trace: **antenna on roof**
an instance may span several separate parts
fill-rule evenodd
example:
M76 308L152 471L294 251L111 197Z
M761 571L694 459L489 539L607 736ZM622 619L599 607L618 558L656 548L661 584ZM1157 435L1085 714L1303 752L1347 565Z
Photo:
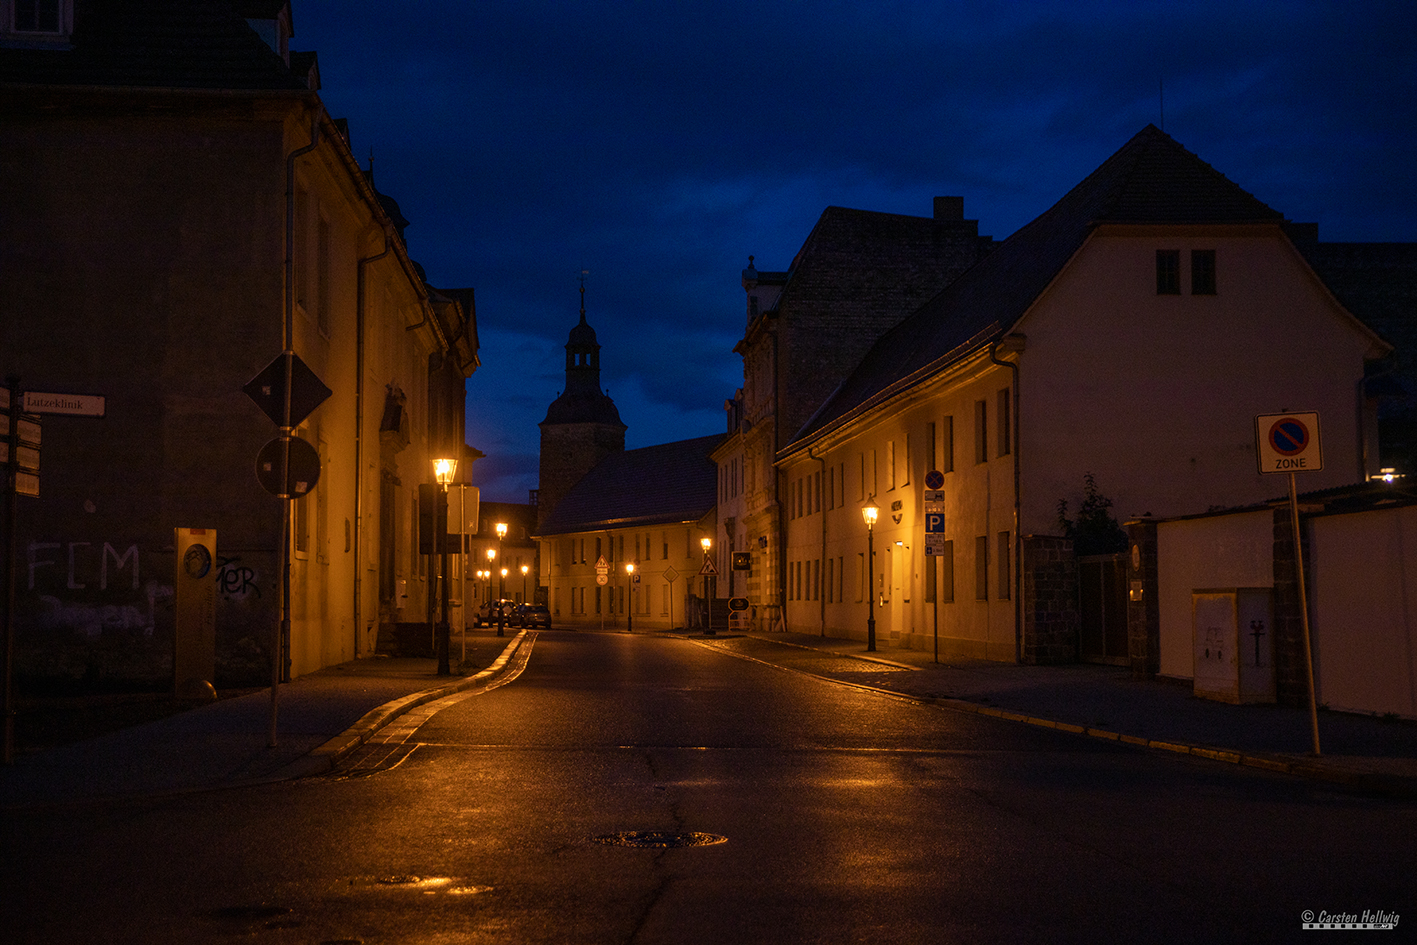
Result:
M580 319L581 323L585 323L585 307L584 303L585 283L585 277L589 274L589 270L582 269L579 274L580 292Z

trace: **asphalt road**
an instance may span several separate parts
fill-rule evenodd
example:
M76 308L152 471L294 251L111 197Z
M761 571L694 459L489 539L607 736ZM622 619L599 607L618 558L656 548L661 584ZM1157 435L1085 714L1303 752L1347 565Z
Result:
M350 765L324 778L174 797L36 808L3 814L0 924L5 942L598 943L1248 942L1332 940L1336 934L1302 931L1303 913L1398 913L1396 941L1417 921L1417 807L1227 765L1177 758L880 695L728 655L720 649L678 639L552 632L538 635L521 676L482 694L448 700L380 764Z

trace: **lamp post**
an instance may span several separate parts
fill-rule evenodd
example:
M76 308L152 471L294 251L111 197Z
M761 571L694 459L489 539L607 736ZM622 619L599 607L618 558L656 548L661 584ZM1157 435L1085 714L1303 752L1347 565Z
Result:
M625 566L627 574L627 598L628 598L626 611L627 621L627 632L633 633L633 595L634 589L633 584L635 568L635 562L627 562Z
M497 606L498 612L498 623L497 636L504 636L504 631L506 615L503 599L505 582L508 573L508 569L505 566L500 569L499 584L499 594Z
M527 578L530 567L526 564L522 564L520 569L523 579L523 603L529 603L527 595Z
M438 662L437 673L441 676L451 675L450 658L449 596L447 538L448 489L455 475L457 463L456 459L442 458L433 461L435 478L439 486L438 497L438 507L435 512L437 546L440 556L441 607L436 635L437 657Z
M873 528L879 516L879 509L872 497L862 509L862 515L868 529L868 620L867 651L873 653L876 649L876 638L874 566Z
M709 576L706 566L704 576L704 595L706 615L705 635L715 635L712 625L712 616L711 599L709 595ZM705 565L710 563L710 550L712 546L712 539L704 535L700 542L704 553Z

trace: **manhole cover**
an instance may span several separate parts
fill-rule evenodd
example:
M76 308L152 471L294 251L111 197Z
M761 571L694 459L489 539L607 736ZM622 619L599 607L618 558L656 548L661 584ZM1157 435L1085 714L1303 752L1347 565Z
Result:
M595 842L611 845L646 848L676 848L712 845L726 842L726 837L709 833L692 831L627 831L593 838Z

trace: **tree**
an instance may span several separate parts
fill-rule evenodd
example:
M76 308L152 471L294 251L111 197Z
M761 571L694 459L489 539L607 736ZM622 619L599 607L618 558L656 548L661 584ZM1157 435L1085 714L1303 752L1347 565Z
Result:
M1128 543L1127 535L1109 511L1113 504L1111 500L1098 491L1094 476L1091 472L1084 474L1084 489L1076 520L1068 519L1068 499L1060 499L1058 503L1058 523L1065 536L1073 541L1075 553L1080 556L1120 553L1126 551Z

